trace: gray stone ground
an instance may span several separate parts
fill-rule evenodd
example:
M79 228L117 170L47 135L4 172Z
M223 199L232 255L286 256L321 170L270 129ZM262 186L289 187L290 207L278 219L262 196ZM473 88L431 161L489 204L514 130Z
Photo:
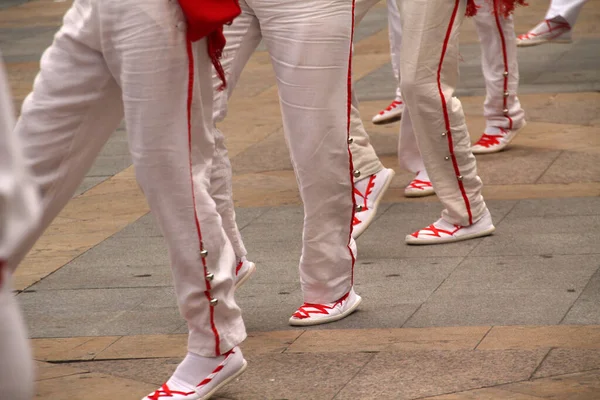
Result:
M490 201L489 205L498 230L492 237L445 245L418 247L403 244L404 235L434 220L441 209L438 203L401 203L384 205L372 227L358 240L359 256L356 268L356 291L365 298L359 311L345 320L315 329L418 327L472 325L600 324L598 305L600 298L600 197L552 200ZM166 249L151 215L146 215L18 296L25 310L32 337L56 337L183 333L187 329L178 314L172 289ZM297 265L300 252L302 209L297 206L239 209L239 222L251 259L257 263L258 272L237 295L249 331L289 330L286 320L302 301L298 280Z

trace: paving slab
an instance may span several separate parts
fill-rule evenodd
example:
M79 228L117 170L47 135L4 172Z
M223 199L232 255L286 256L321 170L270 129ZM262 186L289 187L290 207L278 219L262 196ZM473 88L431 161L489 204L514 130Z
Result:
M600 370L600 349L572 349L554 348L550 352L536 371L533 377L538 378L549 377L574 373L583 371L596 370Z
M500 386L501 389L517 393L555 400L563 399L576 400L593 400L597 399L600 392L600 370L593 371L555 377L546 378Z
M595 324L600 322L600 268L590 280L588 284L575 303L563 320L562 323L567 324ZM600 257L595 257L596 265L600 266Z
M560 292L555 289L516 289L508 288L504 289L474 288L442 288L436 291L406 323L405 327L485 325L521 325L525 324L546 325L559 324L577 298L579 293L566 291Z
M392 399L397 400L418 398L489 386L494 386L502 383L528 379L548 351L519 351L477 352L458 350L454 351L387 352L378 353L361 371L335 398L336 400L351 399Z

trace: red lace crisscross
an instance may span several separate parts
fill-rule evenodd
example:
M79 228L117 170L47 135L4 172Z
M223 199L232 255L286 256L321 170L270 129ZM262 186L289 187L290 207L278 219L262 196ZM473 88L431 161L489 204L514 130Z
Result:
M199 388L201 388L211 382L215 377L227 364L231 355L235 353L234 349L232 349L226 353L225 354L225 359L214 369L212 373L196 386Z
M462 228L462 226L456 225L454 225L456 229L452 232L447 230L441 229L439 229L432 224L431 225L427 227L415 232L410 235L414 237L418 238L421 233L428 236L439 237L441 237L440 233L446 234L451 236L455 233ZM431 233L423 232L425 231L431 231Z
M320 304L304 303L292 316L296 318L303 319L310 318L311 314L319 314L328 315L330 310L343 303L349 296L350 291L338 300L331 305L324 304Z
M412 181L411 181L409 185L410 188L418 189L419 190L423 190L428 187L432 187L432 185L430 181L425 181L417 179L416 179Z
M381 115L382 115L386 112L388 112L400 105L404 103L401 101L395 100L390 103L390 104L387 108L379 113Z
M529 39L545 34L554 32L555 31L559 31L553 35L551 39L555 38L559 36L565 32L571 29L570 25L566 22L561 22L559 21L557 22L546 20L545 21L548 27L548 31L544 31L539 33L529 32L519 35L518 38L522 40ZM551 23L556 25L553 26L552 27Z
M353 218L352 225L355 226L363 222L355 216L357 215L354 215Z
M376 174L373 174L369 179L366 189L364 194L359 191L356 187L355 185L354 190L354 194L360 198L364 199L363 200L361 205L362 207L361 211L369 210L368 209L368 196L373 193L372 192L375 184L374 182L376 178ZM356 201L356 197L355 196L355 201L358 205L358 201Z
M509 132L502 128L499 128L502 134L498 135L493 135L484 133L481 138L477 141L475 145L477 145L488 148L492 146L499 145L500 143L500 139Z
M165 382L159 390L155 391L152 395L148 396L148 399L153 400L157 400L162 397L173 397L174 394L180 395L187 396L194 394L196 392L190 392L174 391L169 388Z

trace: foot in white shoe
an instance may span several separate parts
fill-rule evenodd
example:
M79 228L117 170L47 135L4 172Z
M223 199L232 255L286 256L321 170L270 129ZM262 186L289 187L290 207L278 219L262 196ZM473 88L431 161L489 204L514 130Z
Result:
M322 304L318 304L304 303L292 316L289 321L289 324L295 326L304 326L322 324L336 321L344 318L354 312L361 302L362 298L356 294L353 287L348 293L338 300L332 303Z
M374 124L386 124L394 122L400 120L401 118L404 107L404 104L401 98L396 98L390 105L381 111L371 119Z
M419 171L415 177L404 190L405 197L422 197L431 195L435 194L433 187L426 171Z
M472 225L468 226L453 225L441 218L437 221L425 228L419 230L407 236L405 240L407 244L416 245L422 245L437 244L453 242L475 238L485 236L492 234L495 230L489 210L486 209L482 217Z
M222 387L236 378L243 373L247 366L246 362L239 347L235 347L224 355L219 357L212 358L208 357L203 357L190 353L179 366L171 378L157 390L153 393L147 396L142 400L159 400L163 399L174 400L207 400L213 395Z
M384 194L387 190L395 174L394 170L385 168L380 171L370 176L355 183L354 192L355 202L357 206L352 226L352 236L355 240L366 230L373 220L376 214L378 206Z
M571 27L566 21L561 19L562 20L544 20L528 32L517 37L517 46L522 47L538 45L549 42L562 43L569 43L572 41L571 36Z
M256 267L254 263L247 260L246 257L242 257L238 262L235 273L236 275L236 279L235 288L237 289L243 285L250 277L255 271Z
M481 137L472 147L472 154L485 154L499 152L505 149L516 136L521 128L512 130L501 128L492 128L489 133L484 133Z

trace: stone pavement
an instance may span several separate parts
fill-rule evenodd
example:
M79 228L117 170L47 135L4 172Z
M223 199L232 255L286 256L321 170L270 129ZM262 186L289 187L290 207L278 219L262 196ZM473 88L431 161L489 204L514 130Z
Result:
M492 399L600 399L600 33L600 0L587 2L570 45L549 45L519 50L522 100L529 124L506 152L477 158L485 195L498 230L491 238L430 247L408 247L403 242L404 235L436 219L441 207L435 198L405 199L401 191L412 175L399 169L395 157L398 124L373 126L369 118L392 99L394 84L389 63L385 4L378 4L358 27L354 71L363 116L374 145L386 165L398 172L374 224L360 239L355 284L364 301L358 312L343 321L307 329L290 328L285 321L301 302L297 272L301 232L302 210L282 131L275 82L267 53L259 49L248 65L232 101L228 119L222 124L232 159L238 221L258 273L237 294L250 336L242 346L251 368L235 382L219 392L217 399L434 399L443 400ZM15 274L15 284L30 330L38 368L38 397L60 400L139 399L168 377L185 352L186 328L176 309L165 247L134 179L127 148L124 126L111 137L78 192ZM50 42L70 1L37 0L29 2L12 1L0 5L0 41L17 107L30 90L41 52ZM472 23L467 21L462 31L461 97L474 140L485 125L482 117L483 85L479 63L479 47ZM547 2L535 3L516 12L517 33L525 32L542 18Z

